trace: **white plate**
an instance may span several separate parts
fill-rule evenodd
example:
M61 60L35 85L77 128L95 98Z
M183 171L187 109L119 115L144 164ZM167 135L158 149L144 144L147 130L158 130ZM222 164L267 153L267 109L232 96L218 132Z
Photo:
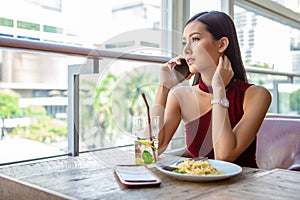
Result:
M208 159L208 161L212 166L216 168L220 171L224 172L224 174L216 175L195 175L183 174L177 173L163 169L158 165L157 164L156 168L163 173L176 179L188 181L202 182L215 181L224 179L232 177L241 173L243 169L239 166L235 164L228 162L218 160Z

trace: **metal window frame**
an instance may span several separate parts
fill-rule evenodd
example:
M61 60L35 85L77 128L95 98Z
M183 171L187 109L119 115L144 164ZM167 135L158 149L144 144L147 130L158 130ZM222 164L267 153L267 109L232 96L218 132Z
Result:
M99 61L98 57L93 59L87 59L87 63L83 65L72 65L68 66L68 114L67 112L68 118L68 153L73 156L78 156L79 154L79 99L79 76L80 74L84 74L99 73Z
M248 10L253 11L263 16L271 19L280 23L291 26L295 28L300 29L300 14L289 9L277 3L270 0L235 0L235 4L240 7L244 8Z

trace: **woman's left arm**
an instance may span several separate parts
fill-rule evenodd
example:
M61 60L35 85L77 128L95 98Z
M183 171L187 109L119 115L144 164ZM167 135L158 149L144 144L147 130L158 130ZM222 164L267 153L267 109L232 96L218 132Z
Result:
M218 123L218 125L214 126L216 128L213 132L213 139L214 145L215 159L224 160L232 162L249 146L255 137L267 112L271 102L271 97L270 93L266 88L259 86L251 86L246 90L243 104L244 114L243 116L236 126L231 128L227 109L221 108L218 104L213 110L213 122ZM223 120L224 123L219 123Z
M255 137L268 110L271 100L270 92L266 88L259 86L251 86L245 91L243 105L244 115L235 127L231 127L228 112L228 108L224 107L219 104L212 104L212 137L215 159L228 161L232 162L249 146ZM212 80L213 94L213 98L222 98L226 97L226 93L224 83L228 83L233 76L233 72L230 61L225 55L224 58L220 57L217 69Z

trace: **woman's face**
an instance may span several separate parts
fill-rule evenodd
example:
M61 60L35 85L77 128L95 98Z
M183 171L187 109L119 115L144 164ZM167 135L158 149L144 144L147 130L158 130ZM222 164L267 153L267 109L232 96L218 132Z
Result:
M199 72L203 73L207 70L214 72L216 68L219 58L220 54L218 50L218 46L219 44L207 30L204 24L198 21L193 21L186 26L183 33L183 44L184 48L183 50L183 54L187 61L190 67L190 71L193 73Z

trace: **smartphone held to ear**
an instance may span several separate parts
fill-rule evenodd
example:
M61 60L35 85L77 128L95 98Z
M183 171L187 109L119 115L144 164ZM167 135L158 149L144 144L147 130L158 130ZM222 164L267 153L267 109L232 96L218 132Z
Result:
M188 64L187 63L185 59L182 59L181 62L181 64L179 65L176 64L174 68L175 70L175 74L178 81L181 82L184 80L185 80L185 78L189 76L190 73Z

